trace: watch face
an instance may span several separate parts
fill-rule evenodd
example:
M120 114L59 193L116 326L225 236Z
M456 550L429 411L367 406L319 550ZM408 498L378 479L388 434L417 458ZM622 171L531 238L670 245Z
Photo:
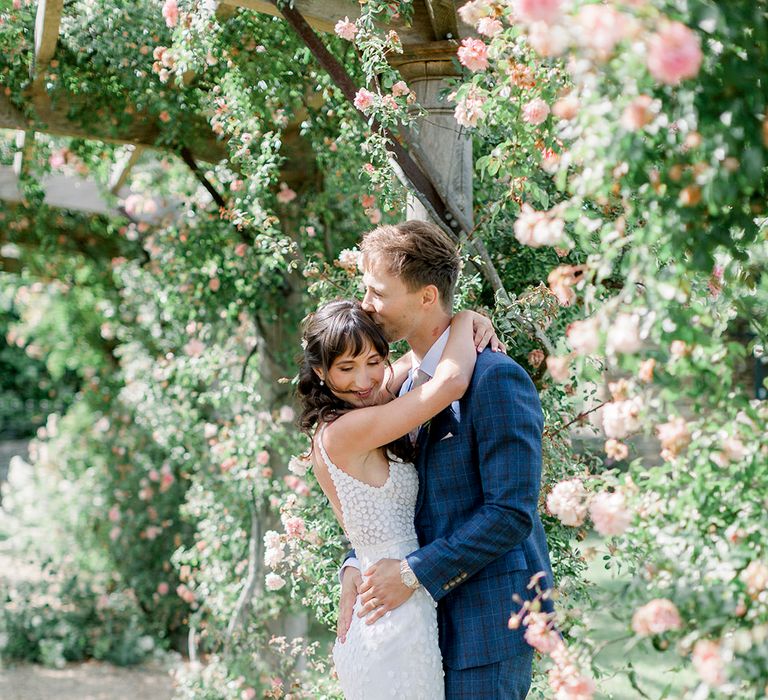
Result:
M412 588L416 585L417 581L415 574L411 571L405 571L402 578L406 586Z

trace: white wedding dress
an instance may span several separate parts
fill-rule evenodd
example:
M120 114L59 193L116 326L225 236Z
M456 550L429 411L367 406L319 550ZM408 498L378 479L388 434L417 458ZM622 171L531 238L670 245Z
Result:
M379 700L395 698L406 700L442 700L444 696L443 668L439 646L435 602L421 586L405 603L370 625L358 616L359 600L355 605L353 620L344 644L336 641L333 651L337 674L346 700ZM418 487L418 476L414 465L393 459L389 460L389 477L383 486L375 487L359 481L333 464L325 451L321 429L319 436L320 452L332 478L341 507L345 530L363 570L382 558L401 559L419 547L414 525L414 516Z

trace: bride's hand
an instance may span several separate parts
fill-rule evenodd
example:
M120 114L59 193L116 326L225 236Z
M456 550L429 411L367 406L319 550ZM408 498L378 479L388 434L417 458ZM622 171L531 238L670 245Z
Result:
M362 579L360 571L356 568L352 566L347 566L342 572L342 584L339 605L339 612L337 624L337 637L341 643L344 643L353 618L353 609L358 596L359 590L362 584Z
M492 351L506 353L506 347L498 337L492 322L489 318L475 311L464 311L472 316L473 324L473 341L478 353L482 352L489 344Z

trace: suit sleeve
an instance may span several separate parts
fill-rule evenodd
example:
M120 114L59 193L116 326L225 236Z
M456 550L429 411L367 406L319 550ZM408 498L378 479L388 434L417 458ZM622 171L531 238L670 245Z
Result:
M471 397L468 416L476 445L483 500L475 513L449 536L435 540L407 556L410 566L421 583L437 601L462 582L526 539L530 534L538 505L541 475L541 444L543 420L538 394L529 376L518 364L505 362L489 367L478 380Z

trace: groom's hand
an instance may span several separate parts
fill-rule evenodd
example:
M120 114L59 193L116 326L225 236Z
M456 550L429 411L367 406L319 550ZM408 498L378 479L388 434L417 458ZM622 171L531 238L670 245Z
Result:
M364 572L366 579L360 589L360 596L361 606L357 616L366 617L366 624L372 624L387 612L401 606L414 592L402 582L400 571L400 559L381 559Z
M362 582L362 578L359 570L353 566L346 566L342 572L342 582L339 606L339 612L337 624L337 636L341 643L346 642L346 637L352 621L354 606L359 593Z

